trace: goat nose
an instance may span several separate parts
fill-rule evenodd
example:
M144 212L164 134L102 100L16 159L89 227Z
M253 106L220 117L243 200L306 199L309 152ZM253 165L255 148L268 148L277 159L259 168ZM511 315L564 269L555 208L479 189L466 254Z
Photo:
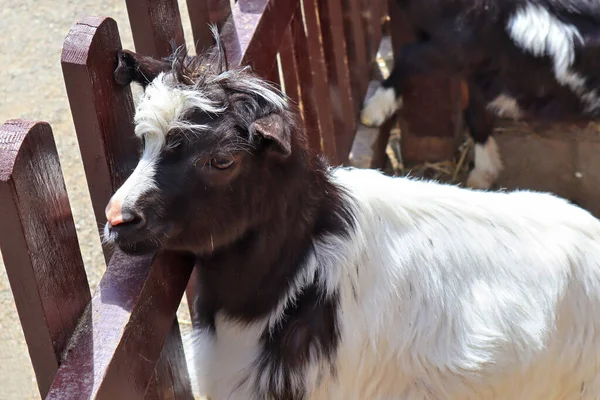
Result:
M122 205L120 201L115 199L111 199L108 204L105 210L106 219L110 226L115 226L132 221L134 219L134 215L132 213L124 212Z

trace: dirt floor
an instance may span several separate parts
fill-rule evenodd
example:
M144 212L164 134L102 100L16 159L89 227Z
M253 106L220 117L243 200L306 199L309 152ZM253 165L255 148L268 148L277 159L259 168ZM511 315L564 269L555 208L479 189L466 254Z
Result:
M62 43L71 26L83 16L101 15L113 17L118 23L124 48L133 48L124 0L0 0L0 51L3 61L3 67L0 71L0 124L8 119L19 118L48 121L52 126L58 149L90 284L93 289L104 272L105 266L101 253L97 226L93 216L84 173L62 77L60 58ZM4 267L0 264L0 399L15 400L40 398ZM181 8L187 44L192 45L192 37L186 9ZM180 2L181 7L185 7L185 2Z

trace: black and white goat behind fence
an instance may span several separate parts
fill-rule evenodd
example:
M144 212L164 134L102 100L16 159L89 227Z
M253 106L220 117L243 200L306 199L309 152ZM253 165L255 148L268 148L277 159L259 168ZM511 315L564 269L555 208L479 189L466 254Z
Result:
M600 399L600 223L587 212L551 195L527 192L483 192L405 178L389 178L376 171L330 167L309 149L295 110L282 94L246 70L228 70L210 54L196 58L176 58L172 65L123 51L115 77L121 84L134 80L146 86L135 115L135 132L144 144L139 165L108 203L105 239L129 253L168 249L196 254L200 294L195 301L194 335L189 363L198 390L212 399L332 399L336 400L443 399Z
M432 74L459 77L467 81L470 97L465 116L466 124L475 142L474 166L466 185L475 188L488 189L493 185L502 169L502 162L492 134L495 116L500 116L544 122L575 120L587 120L597 117L600 111L600 0L395 0L405 10L418 41L402 46L391 74L364 106L361 115L362 124L378 127L402 105L402 93L404 84L411 76Z

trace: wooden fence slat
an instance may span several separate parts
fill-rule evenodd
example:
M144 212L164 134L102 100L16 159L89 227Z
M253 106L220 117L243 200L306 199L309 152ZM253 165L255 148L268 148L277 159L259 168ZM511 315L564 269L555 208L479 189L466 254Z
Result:
M116 55L121 46L118 30L115 21L109 18L86 18L73 26L65 40L62 55L62 68L89 189L97 223L102 225L105 221L104 210L112 194L122 185L137 163L138 141L135 137L133 125L133 104L130 86L119 86L114 82L113 75L117 62ZM105 259L110 261L111 253L110 248L104 248ZM172 340L181 343L181 338L168 337ZM163 382L164 378L157 375L156 382ZM161 358L160 365L170 361Z
M161 360L166 360L157 364L155 377L146 391L144 400L192 400L193 396L191 387L189 374L186 365L186 361L180 334L179 324L175 318L168 337L161 354Z
M431 76L417 76L408 80L403 88L402 131L401 151L404 164L408 166L428 162L438 162L452 159L459 143L462 123L461 84L460 80ZM391 21L390 25L394 56L398 56L402 44L415 40L406 15L394 0L389 0L388 7Z
M154 256L135 256L125 255L117 250L113 256L98 289L84 313L69 344L65 359L58 371L46 400L126 399L130 400L143 399L165 342L172 330L175 315L193 268L193 259L183 255L165 252ZM183 376L183 393L191 391L189 384Z
M294 45L300 92L304 125L310 146L314 151L322 152L317 107L316 102L314 98L315 92L312 72L310 63L308 45L302 17L300 5L299 4L297 10L291 23L291 29Z
M218 28L221 28L231 13L230 0L187 0L187 4L196 50L196 54L200 54L205 49L214 44L214 39L209 28L209 24L216 24Z
M357 126L354 111L347 55L341 6L341 0L318 0L320 21L327 72L335 133L338 161L343 164L347 162Z
M172 52L171 40L178 46L185 45L185 41L178 4L177 0L126 0L126 4L136 52L145 55L151 56L155 58L160 58L169 56Z
M90 300L90 292L82 258L80 252L71 210L51 129L47 123L12 120L0 127L0 203L1 215L0 244L6 269L36 376L40 393L43 398L49 389L60 362L61 356L81 314Z
M255 73L261 76L266 77L270 75L276 62L276 55L279 50L284 33L291 20L299 0L238 0L232 10L231 16L224 25L221 34L230 65L250 65Z
M113 193L122 185L137 163L137 153L138 143L134 135L133 119L134 109L130 86L119 86L114 82L113 75L116 65L116 53L121 47L118 29L115 21L110 18L83 18L72 27L64 42L61 59L63 74L84 167L96 220L100 224L105 222L105 207ZM104 249L106 261L110 259L110 249Z
M306 29L306 37L310 67L313 79L313 87L315 91L313 98L316 103L316 107L319 124L319 132L321 139L321 151L328 158L332 164L337 164L338 158L336 145L332 105L328 84L328 74L322 42L321 28L319 18L317 0L301 0L302 7Z
M286 95L294 102L301 107L300 89L299 84L298 68L296 63L296 59L293 36L291 26L290 26L285 30L280 50L280 56L282 67L284 86Z
M369 76L369 70L367 60L367 52L365 40L363 21L361 17L360 3L356 0L342 0L342 6L347 56L349 64L355 113L352 115L358 115L368 86Z

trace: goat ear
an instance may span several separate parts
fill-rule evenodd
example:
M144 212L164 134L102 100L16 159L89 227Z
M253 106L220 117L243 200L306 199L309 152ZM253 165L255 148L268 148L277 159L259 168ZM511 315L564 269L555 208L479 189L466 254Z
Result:
M285 125L282 116L279 114L273 113L258 119L251 124L250 131L252 135L259 135L264 138L272 141L276 144L278 151L285 156L289 156L291 153L291 135L290 130Z
M114 72L114 80L120 85L127 85L133 81L138 83L145 88L161 72L165 72L171 69L171 66L168 62L154 59L154 58L137 54L128 50L120 50L117 54L117 66Z

